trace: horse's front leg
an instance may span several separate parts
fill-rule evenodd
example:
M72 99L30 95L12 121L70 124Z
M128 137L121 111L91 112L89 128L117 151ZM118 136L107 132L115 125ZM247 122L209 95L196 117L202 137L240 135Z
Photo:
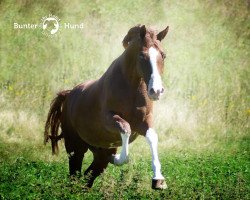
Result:
M155 189L166 189L167 187L165 180L161 172L161 165L158 156L158 136L153 128L148 128L148 129L145 136L147 141L150 146L151 151L152 155L152 167L154 174L152 181L152 188Z
M129 134L127 133L122 133L124 132L120 133L122 140L122 146L121 153L119 154L113 155L111 160L110 162L115 165L121 165L125 164L129 162L129 155L128 157L129 151L129 142L130 132Z
M122 165L126 163L128 163L129 159L128 155L129 153L129 138L131 134L131 129L129 124L126 120L122 119L119 115L108 113L105 118L105 126L109 131L114 132L120 133L122 141L122 146L121 153L119 154L112 155L110 162L111 163L115 165Z

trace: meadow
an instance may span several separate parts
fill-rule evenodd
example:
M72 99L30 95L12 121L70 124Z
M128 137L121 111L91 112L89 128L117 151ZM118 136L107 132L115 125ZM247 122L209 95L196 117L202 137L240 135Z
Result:
M249 130L250 104L250 61L249 0L142 0L134 1L118 0L101 1L57 0L47 1L29 0L0 0L0 176L0 199L250 199L250 134ZM169 26L170 30L163 44L166 53L165 70L163 79L166 91L162 99L155 103L154 122L159 138L159 154L163 172L169 188L162 191L151 191L151 161L150 150L144 138L140 137L130 145L130 163L120 167L110 166L96 181L91 190L86 190L84 179L70 180L68 176L68 161L63 142L60 142L60 156L52 156L50 145L44 146L43 141L44 126L50 103L57 92L63 89L68 89L85 80L99 78L115 58L123 52L122 41L129 28L139 23L153 26L159 30ZM60 19L60 23L83 24L83 29L61 29L56 37L50 38L43 35L41 29L14 29L14 23L28 23L32 24L41 23L41 18L53 13ZM92 155L88 152L83 163L83 171L91 163Z

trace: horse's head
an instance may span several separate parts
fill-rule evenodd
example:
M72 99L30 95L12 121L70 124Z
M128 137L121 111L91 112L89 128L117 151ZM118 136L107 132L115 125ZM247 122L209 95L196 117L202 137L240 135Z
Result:
M136 66L139 76L143 78L147 86L148 97L152 100L158 100L160 96L164 91L162 83L161 75L163 74L165 54L162 47L161 42L167 34L169 27L158 33L154 30L153 30L144 26L139 25L130 29L128 33L125 37L123 41L124 48L127 48L130 44L139 45L137 52L137 62Z

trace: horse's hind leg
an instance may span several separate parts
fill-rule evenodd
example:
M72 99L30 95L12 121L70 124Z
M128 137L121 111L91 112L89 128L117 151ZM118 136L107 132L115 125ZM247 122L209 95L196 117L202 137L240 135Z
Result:
M71 176L74 175L81 174L82 163L84 156L88 149L88 145L75 133L72 131L73 132L64 133L66 151L67 151L69 159L69 172Z
M84 173L88 182L87 183L87 187L91 188L95 179L105 170L108 165L109 162L112 155L113 154L115 154L117 150L116 148L109 149L95 148L90 148L90 149L93 153L94 159L90 166L88 168Z

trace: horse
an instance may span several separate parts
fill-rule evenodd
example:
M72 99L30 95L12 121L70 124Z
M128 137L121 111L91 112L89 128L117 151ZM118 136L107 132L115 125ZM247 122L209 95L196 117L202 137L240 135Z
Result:
M69 159L69 172L71 176L75 176L81 173L82 164L85 153L89 150L93 153L93 160L91 164L84 173L87 177L87 187L91 188L95 180L105 169L109 163L119 166L129 162L129 143L133 142L139 135L144 136L150 146L152 157L152 168L154 175L152 178L152 189L163 189L167 188L165 179L161 172L161 166L158 155L158 136L153 126L153 101L159 100L164 91L161 77L163 73L165 55L161 42L168 33L169 27L159 32L151 28L144 25L136 25L129 30L122 42L125 50L117 59L115 59L105 73L97 80L90 80L76 86L72 89L59 92L52 102L48 115L45 126L44 140L45 144L50 140L52 145L52 154L58 154L58 140L64 138L64 143ZM121 146L121 153L117 155L117 148ZM62 133L58 136L59 126Z

